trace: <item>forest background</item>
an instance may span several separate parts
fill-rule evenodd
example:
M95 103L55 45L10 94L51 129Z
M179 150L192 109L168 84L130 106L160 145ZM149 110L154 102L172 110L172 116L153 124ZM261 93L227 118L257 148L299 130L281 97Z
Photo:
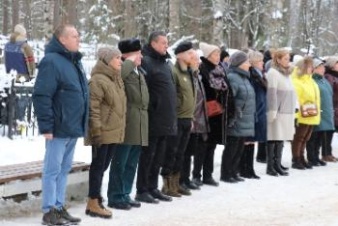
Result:
M311 48L316 54L322 56L335 54L338 50L338 0L0 0L0 34L7 36L11 33L15 24L22 23L27 28L29 40L43 40L51 36L53 29L60 23L68 23L75 24L81 34L82 41L91 44L101 43L114 45L121 39L128 37L138 37L146 43L150 31L163 30L169 33L169 40L171 44L183 37L188 36L198 41L204 41L229 48L240 49L250 47L257 49L265 49L283 47L290 47L296 53L303 49Z

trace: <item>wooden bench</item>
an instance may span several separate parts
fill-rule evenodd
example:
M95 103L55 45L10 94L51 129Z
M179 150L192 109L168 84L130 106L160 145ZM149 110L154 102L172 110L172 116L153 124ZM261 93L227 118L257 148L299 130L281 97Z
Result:
M12 197L17 195L28 194L33 192L37 192L41 191L41 180L43 165L43 161L36 161L32 162L2 166L0 166L0 198L5 198ZM88 181L89 164L82 162L73 162L71 171L68 176L68 180L67 185L73 185L82 183Z

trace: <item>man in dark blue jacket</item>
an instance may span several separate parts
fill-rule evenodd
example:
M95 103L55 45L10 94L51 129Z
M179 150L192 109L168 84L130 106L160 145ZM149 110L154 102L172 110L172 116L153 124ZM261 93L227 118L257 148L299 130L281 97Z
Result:
M77 31L73 25L62 25L56 29L52 39L46 47L45 51L45 55L40 64L33 95L33 101L40 132L46 139L46 148L42 180L42 198L43 224L52 225L61 225L71 223L78 223L82 219L73 217L64 209L67 179L67 175L71 169L74 151L78 137L83 137L86 133L88 114L88 95L87 80L82 66L80 61L82 56L78 51L80 38Z

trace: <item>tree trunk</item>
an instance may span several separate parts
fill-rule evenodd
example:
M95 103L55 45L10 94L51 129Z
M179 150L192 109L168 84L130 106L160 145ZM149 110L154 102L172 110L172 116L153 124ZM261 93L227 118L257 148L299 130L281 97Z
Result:
M43 17L44 21L43 28L44 37L48 40L52 37L53 30L52 29L52 16L53 16L51 12L51 8L52 0L45 0L43 4Z
M124 22L124 29L123 36L126 37L135 37L137 34L137 26L134 18L137 16L136 12L136 8L133 6L135 5L134 2L129 1L125 1L125 5ZM132 17L133 19L131 19Z
M170 38L172 42L174 42L181 36L180 31L180 0L169 0L169 26Z
M62 20L61 19L61 0L56 0L54 1L53 16L53 26L54 30L57 26L59 26Z
M19 0L12 0L12 23L13 27L18 24L19 24Z
M32 21L31 6L32 8L31 4L31 0L25 0L24 3L24 25L27 31L27 38L29 39L31 38L32 28Z
M10 23L8 22L10 22L9 15L9 0L1 0L3 1L2 6L3 18L2 23L3 25L2 32L5 36L6 35L9 33L9 27Z
M224 25L223 20L223 15L224 11L223 9L225 2L222 0L214 0L213 5L213 43L219 46L223 45L224 43L223 29Z

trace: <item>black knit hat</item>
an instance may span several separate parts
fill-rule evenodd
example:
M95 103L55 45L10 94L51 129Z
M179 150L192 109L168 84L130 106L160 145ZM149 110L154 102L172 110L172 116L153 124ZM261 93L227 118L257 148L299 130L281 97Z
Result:
M193 48L192 43L193 42L183 41L185 42L181 42L176 48L174 54L175 52L175 56L176 55L183 52L187 51Z
M136 38L131 38L133 39L127 39L123 40L118 43L118 47L122 54L125 53L133 52L141 50L141 44L140 40Z

